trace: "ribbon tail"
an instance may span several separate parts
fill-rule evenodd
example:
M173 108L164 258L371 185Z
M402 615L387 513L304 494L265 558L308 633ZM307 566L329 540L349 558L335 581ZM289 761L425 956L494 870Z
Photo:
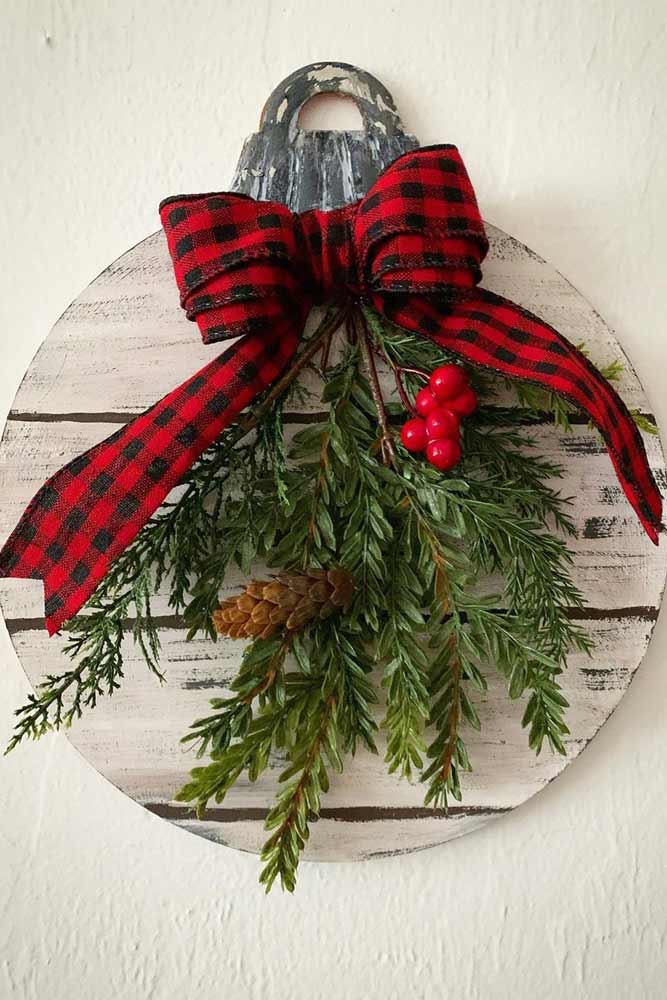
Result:
M387 298L377 295L374 304L396 324L429 338L473 365L541 386L566 398L587 414L602 434L623 490L649 537L656 545L662 525L662 499L647 458L643 440L631 415L619 395L583 353L545 322L507 299L479 288L473 297L454 304L439 304L425 297L408 296L392 307Z
M56 472L37 492L0 553L0 577L43 579L44 583L46 625L50 636L80 610L107 572L111 563L132 541L172 489L204 451L241 411L280 376L296 352L301 332L296 323L285 318L258 335L248 335L124 427Z

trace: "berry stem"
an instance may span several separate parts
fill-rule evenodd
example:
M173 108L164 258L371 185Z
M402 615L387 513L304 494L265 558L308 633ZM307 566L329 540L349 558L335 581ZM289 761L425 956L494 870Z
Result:
M425 381L429 381L429 373L420 368L405 366L400 366L395 366L395 371L401 374L406 373L413 374L424 379Z
M394 367L393 370L397 391L403 405L407 412L416 417L418 414L404 387L402 379L402 371L399 367Z
M419 416L407 392L403 383L403 374L412 374L423 379L428 383L429 377L429 373L417 367L403 366L394 363L377 344L373 344L373 348L375 352L388 366L392 371L395 381L398 394L406 411L416 417Z
M420 369L416 368L393 365L389 362L392 368L398 393L402 403L406 410L415 416L419 416L405 389L403 382L403 376L405 373L412 374L422 378L427 382L429 378L428 373Z

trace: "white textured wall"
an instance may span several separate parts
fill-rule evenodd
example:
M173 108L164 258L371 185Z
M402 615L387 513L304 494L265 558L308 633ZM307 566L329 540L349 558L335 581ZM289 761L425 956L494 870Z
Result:
M423 142L454 141L463 149L486 217L531 245L567 275L615 327L666 427L665 251L660 242L666 228L665 15L662 0L544 0L499 2L314 0L180 0L25 0L3 4L0 14L0 187L3 192L0 249L0 411L5 415L21 375L53 321L80 289L121 252L157 227L156 202L167 193L225 187L245 135L254 129L263 100L280 78L303 63L326 58L354 62L377 74L394 94L406 124ZM0 759L0 998L74 1000L197 998L524 998L657 998L665 996L667 704L667 631L663 615L647 659L619 709L580 760L532 803L474 835L416 856L359 865L302 866L296 897L260 895L256 859L213 846L145 813L95 774L61 736ZM7 742L12 707L25 699L27 686L5 633L0 635L0 741Z

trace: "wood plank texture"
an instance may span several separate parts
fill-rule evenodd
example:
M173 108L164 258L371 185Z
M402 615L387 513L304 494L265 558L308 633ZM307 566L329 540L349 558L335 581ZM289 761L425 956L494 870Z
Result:
M582 424L567 436L545 421L531 429L542 452L568 468L562 492L575 498L573 512L578 534L573 543L576 579L588 605L582 616L597 644L592 659L573 656L564 681L572 733L566 759L530 754L520 724L521 706L510 704L499 681L491 672L489 692L479 705L483 732L468 739L475 772L466 779L464 803L447 817L422 808L423 788L386 775L382 760L361 752L344 775L335 781L305 857L315 860L352 859L420 849L460 835L519 805L550 781L590 740L620 700L644 654L659 607L665 576L665 546L656 549L647 541L621 493L598 435ZM176 385L212 356L180 311L163 235L155 234L113 263L66 311L34 359L19 390L2 438L0 474L0 539L5 539L27 502L45 477ZM242 783L202 822L171 800L194 761L177 743L193 719L207 709L207 699L225 687L238 665L241 650L232 642L185 641L185 634L161 595L156 601L167 681L162 687L146 670L128 640L126 681L114 698L104 700L68 733L68 737L101 774L157 815L217 842L256 852L262 840L262 822L275 782L275 766L255 785ZM620 389L628 404L650 414L641 386L608 327L573 287L531 251L499 230L488 227L492 246L484 284L539 313L575 342L584 341L598 365L619 357L627 364ZM43 607L41 582L1 581L0 600L14 647L32 684L44 673L66 669L60 638L49 640L42 628ZM666 483L663 453L657 438L647 438L648 456L663 488ZM230 576L229 591L241 581Z

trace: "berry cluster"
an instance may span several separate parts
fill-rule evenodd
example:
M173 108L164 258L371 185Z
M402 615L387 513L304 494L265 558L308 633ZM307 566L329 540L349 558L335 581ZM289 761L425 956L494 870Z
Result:
M477 405L477 396L469 385L468 376L463 368L455 364L446 364L435 369L430 376L428 385L417 392L415 399L415 410L419 415L407 421L402 427L401 442L411 452L425 452L428 462L439 470L445 471L456 465L461 457L460 432L460 419L473 413Z

